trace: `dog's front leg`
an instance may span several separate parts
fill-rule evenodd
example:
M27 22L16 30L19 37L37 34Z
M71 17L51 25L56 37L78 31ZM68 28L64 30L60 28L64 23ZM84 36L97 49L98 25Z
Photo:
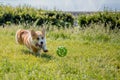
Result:
M46 46L43 46L42 48L44 52L48 52L48 50Z
M32 51L36 56L40 56L40 50L33 48L32 47Z

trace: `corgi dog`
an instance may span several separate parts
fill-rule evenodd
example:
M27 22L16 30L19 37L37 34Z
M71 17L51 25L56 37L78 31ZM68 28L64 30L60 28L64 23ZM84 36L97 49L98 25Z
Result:
M40 54L40 53L41 48L44 52L48 52L46 45L45 29L42 29L42 31L26 30L23 30L21 29L17 31L16 34L16 42L20 44L24 45L34 53L39 54Z

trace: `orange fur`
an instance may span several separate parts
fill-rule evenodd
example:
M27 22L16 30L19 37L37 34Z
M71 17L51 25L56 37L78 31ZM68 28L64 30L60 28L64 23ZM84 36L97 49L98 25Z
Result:
M20 44L24 45L35 53L38 53L40 50L42 48L44 52L45 52L49 51L47 50L45 40L43 40L44 43L41 43L40 45L40 40L36 40L38 39L36 38L41 38L41 37L44 38L45 38L45 31L44 30L40 31L36 31L36 33L34 30L28 31L30 30L23 30L21 29L17 31L16 34L16 41ZM44 45L43 46L43 44L44 44ZM42 39L41 40L42 41Z

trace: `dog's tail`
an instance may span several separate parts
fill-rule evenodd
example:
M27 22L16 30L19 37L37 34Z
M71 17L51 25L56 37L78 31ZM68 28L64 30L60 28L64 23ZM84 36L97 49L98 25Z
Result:
M16 33L16 34L15 38L17 43L22 44L23 44L22 35L24 33L23 30L19 29Z

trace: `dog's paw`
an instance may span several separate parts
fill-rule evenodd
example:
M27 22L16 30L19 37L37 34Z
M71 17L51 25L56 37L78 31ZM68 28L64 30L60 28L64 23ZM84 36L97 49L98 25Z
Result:
M48 50L44 50L44 52L48 52Z

